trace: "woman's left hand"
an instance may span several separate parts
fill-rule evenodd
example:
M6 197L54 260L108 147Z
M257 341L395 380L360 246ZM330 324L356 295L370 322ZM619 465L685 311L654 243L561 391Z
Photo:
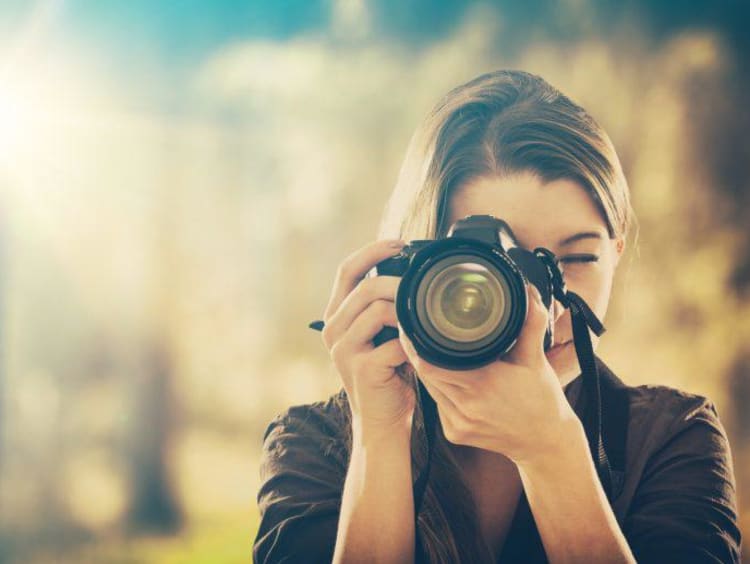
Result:
M529 283L527 293L529 306L526 320L518 340L509 353L501 359L478 369L465 371L443 369L427 362L418 356L410 340L400 327L400 339L407 356L436 404L445 437L452 443L498 452L519 464L535 462L538 458L550 455L564 446L569 433L576 432L580 423L565 396L557 375L545 356L543 342L548 315L536 288Z

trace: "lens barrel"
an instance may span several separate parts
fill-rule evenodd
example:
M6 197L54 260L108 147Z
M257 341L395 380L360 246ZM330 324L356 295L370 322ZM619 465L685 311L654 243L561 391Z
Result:
M411 338L419 355L430 363L449 369L472 369L491 362L511 349L517 339L526 316L527 302L524 274L501 248L473 239L450 237L435 241L416 252L402 278L396 301L398 317L403 328Z

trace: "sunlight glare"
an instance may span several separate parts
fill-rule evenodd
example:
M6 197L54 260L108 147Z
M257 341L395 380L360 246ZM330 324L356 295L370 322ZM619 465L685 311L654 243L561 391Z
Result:
M33 119L30 109L18 92L14 92L0 84L0 162L7 163L28 147L32 140Z

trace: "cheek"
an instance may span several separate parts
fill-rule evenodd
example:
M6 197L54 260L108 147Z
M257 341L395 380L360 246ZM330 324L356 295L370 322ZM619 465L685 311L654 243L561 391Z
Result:
M613 270L609 265L597 263L583 267L575 271L570 271L566 273L565 278L568 289L574 292L583 298L600 320L604 318L608 305L612 287Z

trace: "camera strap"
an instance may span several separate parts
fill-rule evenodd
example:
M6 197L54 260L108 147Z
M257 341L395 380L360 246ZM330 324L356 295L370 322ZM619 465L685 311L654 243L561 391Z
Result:
M602 432L602 398L601 381L594 354L589 329L599 336L605 331L604 326L583 299L574 292L566 291L563 283L554 285L555 298L565 307L570 308L574 343L581 372L583 392L587 401L582 420L590 451L599 478L607 497L611 501L617 492L613 491L613 474L608 455L604 447ZM416 526L429 476L434 445L438 415L436 403L430 395L419 378L417 378L418 397L421 407L427 447L426 462L413 486ZM415 534L415 552L418 563L422 561L423 550L420 534Z
M600 481L607 496L611 501L613 493L613 480L610 462L604 447L602 431L602 406L601 381L595 360L589 329L599 336L604 332L605 328L583 299L575 293L568 291L566 295L571 313L571 317L575 349L582 375L582 384L587 400L587 408L582 421L593 460L595 464Z

